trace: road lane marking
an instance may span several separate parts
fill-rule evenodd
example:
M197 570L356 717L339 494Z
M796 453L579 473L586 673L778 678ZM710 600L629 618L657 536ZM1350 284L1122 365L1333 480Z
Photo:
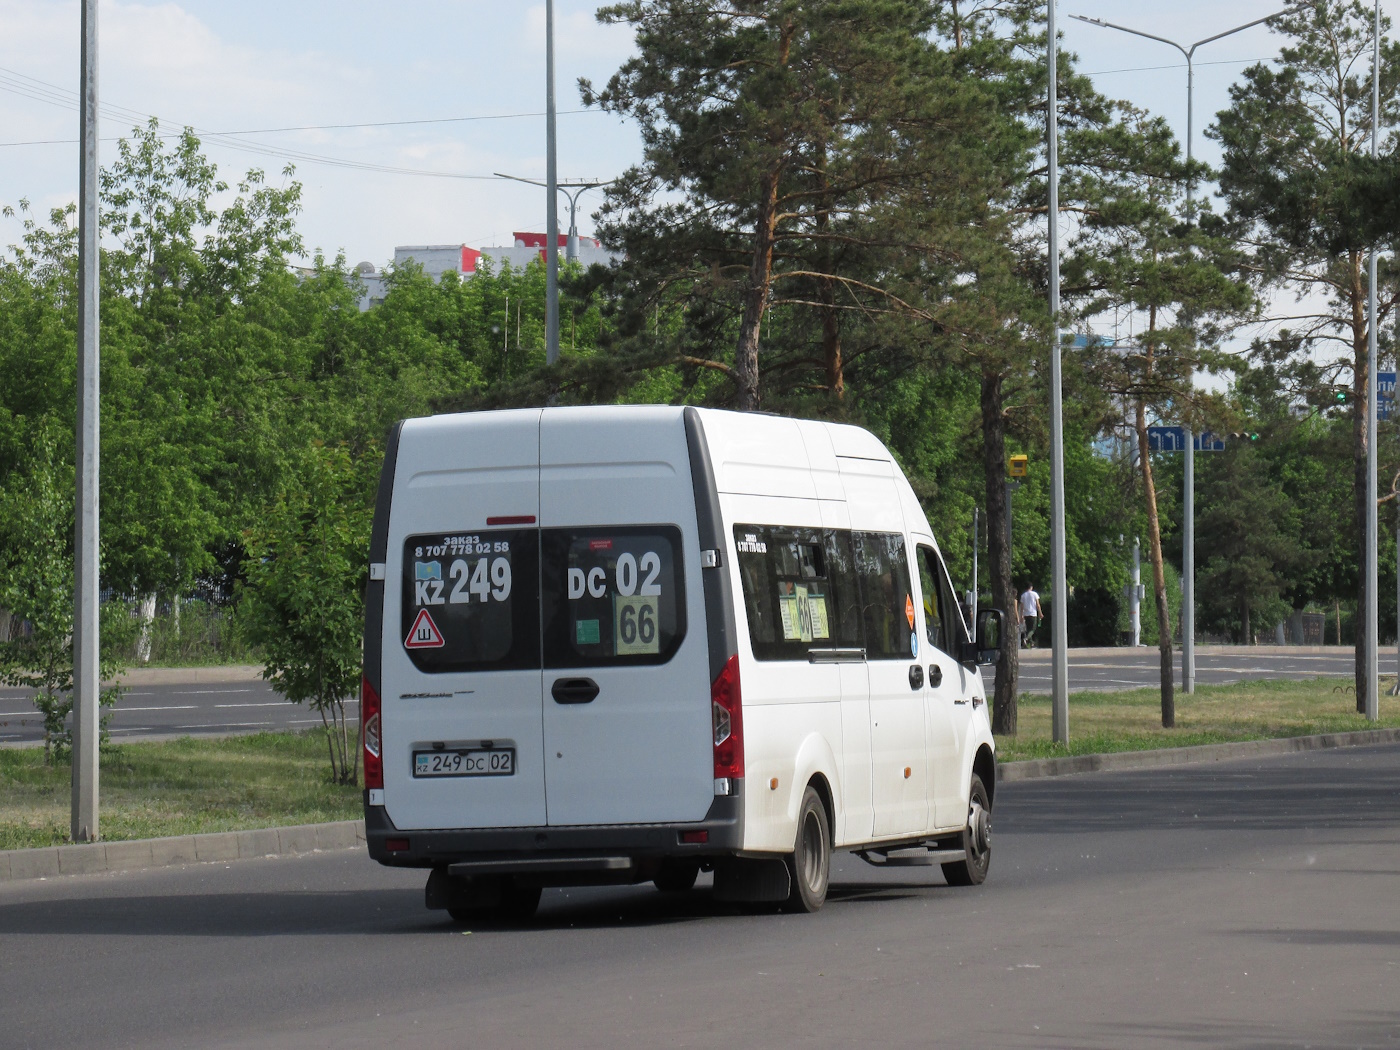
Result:
M174 705L170 706L131 707L121 706L115 709L123 713L162 711L191 710L198 709L198 705Z
M240 703L218 704L212 705L217 709L262 707L282 707L288 705L289 701L281 700L283 701L263 702L252 702Z
M227 689L185 690L181 691L181 695L204 695L217 694L244 693L254 691L250 688Z

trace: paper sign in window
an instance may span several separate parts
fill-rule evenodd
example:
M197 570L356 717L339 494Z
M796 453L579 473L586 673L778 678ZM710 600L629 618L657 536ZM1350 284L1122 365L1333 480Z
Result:
M614 635L616 655L654 655L659 652L660 634L658 627L659 600L657 596L626 595L614 594Z

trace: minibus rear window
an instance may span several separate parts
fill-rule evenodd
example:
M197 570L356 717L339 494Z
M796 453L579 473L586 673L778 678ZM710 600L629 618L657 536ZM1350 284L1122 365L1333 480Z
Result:
M404 544L401 637L405 652L418 670L429 672L539 668L538 535L533 529L423 534L408 537Z
M812 649L859 647L859 613L850 546L846 535L827 530L736 524L734 534L750 636L755 657L760 660L807 660Z
M554 668L665 663L677 652L685 633L685 600L680 531L672 525L547 529L542 532L544 666Z

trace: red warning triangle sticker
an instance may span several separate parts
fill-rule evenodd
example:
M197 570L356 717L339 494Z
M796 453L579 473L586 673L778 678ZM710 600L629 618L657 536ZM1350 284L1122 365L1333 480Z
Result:
M444 646L444 639L429 613L427 609L421 609L405 640L404 645L406 649L436 648Z

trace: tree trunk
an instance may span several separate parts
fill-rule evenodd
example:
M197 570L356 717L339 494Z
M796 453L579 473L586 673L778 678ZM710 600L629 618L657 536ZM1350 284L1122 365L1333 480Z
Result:
M779 172L775 169L764 176L758 216L755 227L754 248L745 295L744 306L735 355L734 376L737 385L736 408L742 411L755 411L760 405L758 351L760 326L770 295Z
M1174 728L1174 676L1172 654L1170 613L1167 599L1158 509L1149 446L1145 403L1139 399L1136 405L1135 421L1148 515L1149 535L1149 555L1152 570L1159 639L1160 669L1161 720L1163 728Z
M1006 500L1005 433L1002 374L984 369L981 378L981 410L988 545L989 573L994 607L1000 608L1014 622L1016 595L1011 573L1010 550L1006 540L1007 515L1011 512ZM992 710L993 732L1000 735L1015 735L1017 731L1017 694L1019 666L1019 632L1005 629L997 665Z
M823 350L826 369L826 378L829 391L838 400L844 399L844 372L839 313L834 307L834 282L828 277L821 281L819 293L823 334Z
M138 663L145 665L150 661L152 650L152 632L155 613L157 596L153 591L143 597L139 609L139 617L140 629L136 654Z
M1241 633L1242 644L1247 645L1251 643L1250 608L1247 596L1242 603L1242 635Z

